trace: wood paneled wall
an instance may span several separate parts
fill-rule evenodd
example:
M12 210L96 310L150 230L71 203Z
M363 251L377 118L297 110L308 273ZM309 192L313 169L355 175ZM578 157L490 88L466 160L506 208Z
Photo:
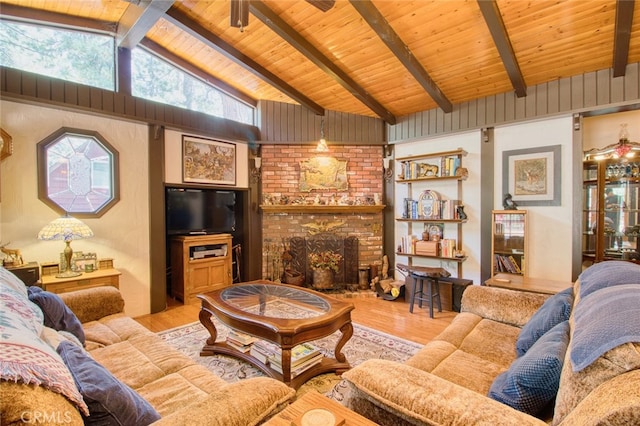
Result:
M512 92L482 98L456 105L451 113L446 114L439 108L399 117L397 125L387 126L387 141L396 142L451 133L550 116L587 111L640 102L640 63L628 64L625 76L614 78L612 68L554 81L527 88L527 97L519 98Z
M257 123L261 130L261 142L270 144L285 143L316 143L320 138L321 131L322 117L307 109L298 105L269 101L260 101L258 105L258 114ZM324 135L327 143L381 145L385 144L384 127L384 121L378 118L370 117L327 110L324 117Z
M147 123L225 139L239 141L256 141L259 137L258 127L240 123L230 120L150 101L132 96L27 72L7 67L0 67L0 88L3 99L52 105L102 115Z

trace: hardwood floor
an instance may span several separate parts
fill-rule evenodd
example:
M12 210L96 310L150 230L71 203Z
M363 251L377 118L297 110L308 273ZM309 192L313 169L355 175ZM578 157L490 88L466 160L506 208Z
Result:
M347 299L356 306L352 314L352 322L368 327L402 338L422 344L426 344L448 326L457 313L448 311L434 312L434 319L429 318L428 307L420 308L415 305L413 314L409 313L409 304L401 300L391 301L386 301L376 297L364 297ZM159 313L146 315L135 318L138 322L152 331L157 332L177 327L197 321L201 305L197 303L184 305L178 301L169 298L167 309Z

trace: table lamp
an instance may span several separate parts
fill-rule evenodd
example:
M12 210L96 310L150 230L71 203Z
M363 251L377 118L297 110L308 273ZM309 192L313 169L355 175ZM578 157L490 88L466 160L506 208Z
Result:
M66 278L79 276L83 273L71 270L71 262L73 251L69 245L72 240L89 238L94 235L91 229L83 222L75 218L71 217L67 214L54 220L40 230L37 236L38 240L65 240L66 246L63 253L66 261L64 271L56 275L57 278Z

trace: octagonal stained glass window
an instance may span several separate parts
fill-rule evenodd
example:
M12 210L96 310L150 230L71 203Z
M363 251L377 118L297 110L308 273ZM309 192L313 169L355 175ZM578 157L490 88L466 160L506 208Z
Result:
M98 132L76 129L62 128L37 144L38 156L38 190L40 199L61 214L67 213L80 217L98 217L103 214L119 200L118 173L118 153Z

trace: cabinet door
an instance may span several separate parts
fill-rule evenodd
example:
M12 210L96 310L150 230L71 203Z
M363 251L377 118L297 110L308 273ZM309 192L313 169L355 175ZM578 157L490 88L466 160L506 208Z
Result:
M615 159L598 161L585 161L584 165L583 200L583 259L594 262L619 259L640 261L640 255L638 244L640 229L640 161L636 162Z
M518 210L520 211L494 211L492 225L492 276L499 273L508 273L522 275L526 275L526 211Z
M225 259L219 261L205 262L198 265L192 264L190 268L190 275L189 279L191 286L190 293L202 293L212 291L227 286L228 278L227 280L228 270Z

